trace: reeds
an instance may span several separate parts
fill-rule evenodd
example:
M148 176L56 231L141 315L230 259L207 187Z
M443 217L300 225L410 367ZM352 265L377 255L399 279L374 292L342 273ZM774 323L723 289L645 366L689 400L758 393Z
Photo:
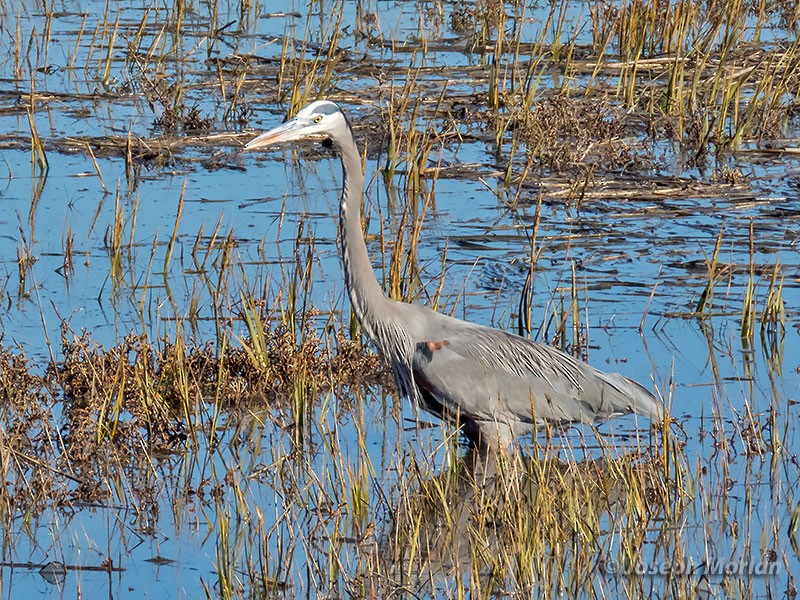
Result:
M489 459L468 454L436 476L420 471L409 493L404 493L391 530L381 549L387 560L399 570L395 578L414 588L433 580L449 582L456 596L461 586L490 596L509 584L515 589L579 594L581 586L572 573L597 573L597 548L608 544L606 515L614 513L614 534L623 544L619 552L604 548L609 561L623 566L625 560L639 561L637 538L641 540L649 521L660 518L662 500L674 503L679 498L669 491L671 484L659 474L659 467L644 459L638 463L625 455L594 460L564 461L546 454L542 457L517 456L503 459Z
M293 114L304 105L324 94L332 84L332 80L341 56L339 45L342 29L342 20L345 3L341 0L334 2L332 8L321 10L322 21L316 31L317 19L308 19L301 39L297 40L298 47L293 47L294 39L291 34L284 36L278 83L280 102L287 102L290 109L288 113ZM312 37L318 39L322 43L312 44Z
M760 172L792 140L798 72L796 35L780 41L773 10L797 20L797 7L760 2L701 5L640 0L582 5L562 0L543 9L521 2L426 3L411 9L412 25L395 27L383 4L358 3L353 26L347 2L310 2L301 17L262 14L254 2L147 5L133 23L110 5L103 14L61 15L47 2L26 6L43 15L32 29L25 14L0 1L14 99L0 111L12 134L0 136L10 192L30 161L31 185L7 276L0 355L0 470L4 558L47 546L38 536L46 517L56 553L67 547L59 516L80 521L82 508L130 515L116 531L136 538L116 553L92 540L107 567L139 559L136 548L170 541L203 549L209 564L182 572L189 594L223 597L309 596L528 597L695 597L699 576L641 578L634 569L661 562L708 559L741 551L771 557L793 578L800 510L787 491L794 480L792 374L795 236L787 216L781 243L760 222L788 209L770 191ZM581 431L548 428L493 462L463 449L450 428L413 425L379 358L363 345L343 296L336 272L318 267L334 250L314 214L291 221L289 204L254 214L255 236L230 226L232 211L252 211L250 195L232 186L228 199L249 200L213 213L197 203L206 169L241 166L238 127L324 95L361 111L349 111L364 152L373 218L370 249L381 248L386 291L393 297L448 308L463 300L468 319L481 320L470 269L485 260L527 260L497 302L518 303L518 331L598 361L597 328L645 305L658 325L639 329L675 420L651 432L629 429L626 421ZM446 228L451 179L474 184L511 232L495 244L490 224L467 254ZM639 277L596 275L578 260L595 236L640 264L658 263L658 287ZM34 364L35 349L17 326L30 315L63 328L47 365ZM68 156L99 183L77 193L48 170ZM49 212L67 202L51 261L39 227L44 197ZM64 76L75 89L57 89L50 66L56 35L64 45ZM773 579L726 578L726 591L748 598ZM87 268L112 282L85 303L80 255ZM688 218L700 222L690 239L665 239L659 228ZM92 124L81 138L69 135L60 112L72 107ZM708 342L708 372L695 355L684 327L698 327ZM73 333L70 325L95 309L103 315L103 330ZM53 263L69 279L68 305L46 267ZM188 171L177 199L160 182ZM616 299L596 296L592 283L613 281ZM615 243L605 228L630 218L615 235L632 237ZM623 337L623 361L641 349ZM12 162L16 150L25 152L21 169ZM228 128L218 135L198 135L211 127ZM764 356L753 350L758 331Z
M696 313L703 314L710 311L713 304L713 296L716 279L718 276L719 255L723 237L722 229L717 236L714 248L710 258L705 259L708 272L708 281L699 298L695 310Z

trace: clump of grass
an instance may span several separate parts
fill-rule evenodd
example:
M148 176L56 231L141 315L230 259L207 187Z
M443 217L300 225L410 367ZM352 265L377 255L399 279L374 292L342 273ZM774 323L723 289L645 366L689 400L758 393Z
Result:
M278 81L279 97L281 102L287 102L290 108L289 114L293 114L308 102L325 94L332 83L337 66L344 57L344 53L340 51L339 45L342 34L342 20L345 1L339 0L323 12L324 20L319 32L313 31L314 20L308 20L302 39L295 45L296 40L291 34L285 35ZM324 41L322 45L317 45L312 42L312 36Z
M311 407L318 399L318 389L329 389L333 378L338 379L338 373L331 370L331 364L342 370L343 385L363 385L366 377L380 369L376 358L357 353L343 334L336 336L343 353L334 357L315 335L307 334L298 347L293 333L288 331L262 330L260 343L244 339L238 347L223 346L216 354L211 347L187 348L179 327L174 341L153 345L145 337L130 335L118 346L104 349L93 344L87 335L62 339L63 360L48 366L49 375L58 385L68 403L69 425L65 428L67 445L79 456L91 456L103 440L108 439L120 444L131 437L138 438L137 431L146 431L148 446L169 450L205 418L200 409L208 396L228 406L252 403L291 407L299 429ZM256 360L254 349L256 343L260 344L266 360Z
M430 165L432 154L459 136L453 122L446 122L440 126L440 110L446 96L446 86L441 92L436 102L432 103L422 96L416 95L415 79L406 78L403 88L391 88L392 99L384 113L384 135L387 146L386 157L382 170L383 179L389 200L389 208L400 212L399 222L389 234L391 241L389 245L390 255L387 267L387 293L394 299L412 300L421 294L418 245L426 213L434 204L440 164ZM383 242L388 238L386 232L382 232ZM440 279L439 288L444 283Z
M469 453L437 475L417 470L409 490L401 493L391 528L380 549L393 579L415 589L426 589L435 582L448 582L489 596L510 586L521 591L534 588L578 594L583 584L565 576L569 573L582 573L589 578L597 577L598 554L617 558L611 539L619 534L623 540L645 537L647 531L668 509L661 504L678 496L668 489L676 484L665 478L658 458L642 456L610 456L593 460L561 460L545 452L543 456L485 456Z
M228 101L228 89L221 67L218 72L220 85L219 85L223 98L223 102L226 102L226 108L222 118L223 123L242 126L247 124L253 111L246 99L243 87L247 79L248 73L244 65L239 65L237 70L234 73L234 80L231 86L232 93Z
M618 171L635 166L649 165L652 159L642 145L633 145L625 139L628 127L626 123L627 116L606 101L557 96L539 101L529 108L524 105L510 107L510 127L513 132L513 141L524 146L526 153L541 172L586 171L591 169L599 172Z
M115 198L114 222L107 228L105 236L105 245L110 255L111 265L111 276L115 291L122 288L123 282L123 255L124 239L123 241L125 219L124 218L124 203L118 186Z
M44 145L37 128L35 114L30 109L27 113L31 139L31 154L32 178L35 179L37 175L45 177L49 169L49 165ZM31 99L35 105L35 92L31 91Z
M719 254L721 247L723 236L723 230L721 229L716 239L715 245L711 257L705 259L708 272L708 280L694 311L700 315L710 313L713 303L713 299L714 289L718 275Z
M760 330L762 339L775 341L784 334L785 330L786 314L783 293L785 275L781 269L780 260L776 260L770 279L765 306L762 313L760 323Z
M145 95L151 107L161 106L161 111L153 122L154 126L169 133L194 133L206 131L212 127L213 119L209 116L204 114L196 104L191 104L186 95L188 86L179 72L172 80L162 72L152 73L147 65L149 61L148 57L140 58L135 53L135 48L131 47L129 53L131 62L135 65L138 74L135 80L137 85ZM156 48L151 48L152 53Z
M0 461L6 483L0 496L0 507L9 500L34 512L75 500L104 502L130 487L134 504L145 512L147 502L158 502L159 493L152 486L166 484L162 477L148 478L153 468L152 455L168 456L175 452L198 451L201 432L210 431L209 448L217 447L218 419L224 408L229 421L237 406L257 411L268 405L276 421L289 430L301 414L304 427L296 427L298 448L303 447L315 431L310 418L320 404L320 392L336 386L335 394L364 385L371 373L380 368L374 356L367 356L340 331L335 337L336 343L330 348L308 335L299 349L292 334L273 331L265 332L270 360L269 369L255 367L243 347L223 345L221 349L187 347L180 325L173 341L164 340L152 345L145 336L129 335L117 346L102 349L86 334L75 336L65 326L62 339L62 358L51 361L42 377L19 349L13 352L0 345L0 381L4 403L0 449L7 460ZM366 471L357 478L360 490L366 491ZM117 483L116 476L136 478L137 482ZM303 404L299 409L292 404L300 390ZM348 395L341 395L340 406L349 406ZM207 410L208 399L213 399L212 411ZM55 403L62 404L59 411L52 411Z

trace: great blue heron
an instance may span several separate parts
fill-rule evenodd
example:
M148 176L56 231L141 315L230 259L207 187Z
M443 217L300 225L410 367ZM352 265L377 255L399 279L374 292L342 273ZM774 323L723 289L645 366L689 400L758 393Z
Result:
M619 374L605 373L554 348L507 332L467 322L438 313L424 306L390 300L384 293L371 266L361 225L363 176L361 160L349 121L336 103L320 99L311 103L281 125L256 137L245 146L246 151L305 138L330 138L341 153L343 172L339 227L345 282L353 309L363 329L391 367L400 392L415 405L459 426L471 443L480 446L508 446L514 437L532 432L546 422L560 424L574 422L595 423L614 416L635 413L660 422L664 413L659 401L640 384Z

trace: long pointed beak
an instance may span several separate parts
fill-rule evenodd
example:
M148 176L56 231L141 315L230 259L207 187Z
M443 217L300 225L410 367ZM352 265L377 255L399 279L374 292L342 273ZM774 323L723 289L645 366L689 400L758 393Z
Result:
M248 151L283 142L297 139L303 136L302 131L306 125L294 118L279 126L259 135L244 146L243 150Z

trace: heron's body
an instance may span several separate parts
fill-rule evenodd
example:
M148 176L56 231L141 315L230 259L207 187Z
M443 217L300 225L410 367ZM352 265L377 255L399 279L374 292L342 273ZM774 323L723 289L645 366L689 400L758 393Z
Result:
M514 437L527 433L546 423L599 422L613 416L636 413L655 421L663 419L662 407L652 394L636 382L618 374L607 374L554 348L499 330L470 323L441 314L419 305L392 301L386 297L372 269L361 227L361 198L363 183L361 160L348 122L336 104L326 101L316 101L300 111L295 118L251 141L247 149L308 137L330 136L341 152L344 179L340 208L340 234L346 286L357 318L369 337L392 368L399 390L415 404L445 420L457 423L472 442L482 445L508 445Z

